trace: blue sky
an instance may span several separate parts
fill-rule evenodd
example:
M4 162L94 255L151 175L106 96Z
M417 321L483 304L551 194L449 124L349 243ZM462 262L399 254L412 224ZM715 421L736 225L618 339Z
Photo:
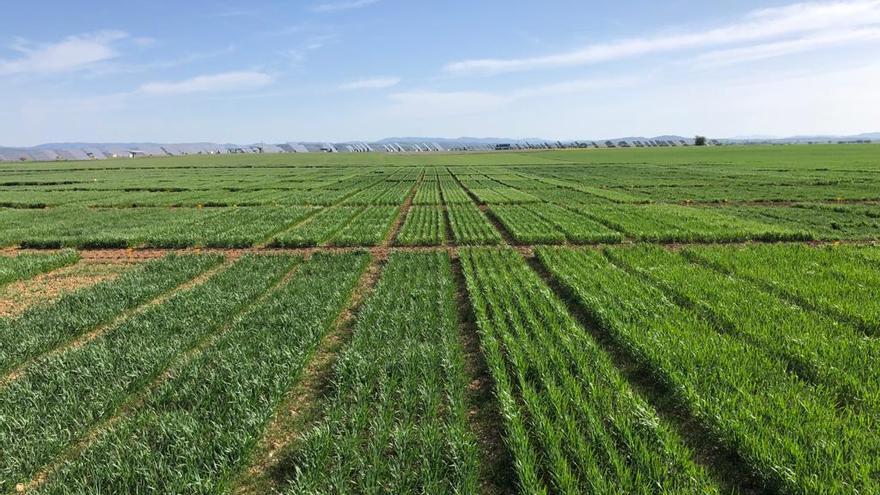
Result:
M807 3L738 1L592 2L569 0L412 1L392 0L212 1L39 1L6 3L0 31L0 146L65 141L255 142L260 141L376 139L391 136L479 136L581 138L702 133L718 137L880 131L880 0L849 0Z

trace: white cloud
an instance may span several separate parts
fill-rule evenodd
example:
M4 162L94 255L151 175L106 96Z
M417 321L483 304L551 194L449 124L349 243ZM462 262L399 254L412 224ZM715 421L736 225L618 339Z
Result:
M286 50L280 53L294 66L298 66L303 64L308 58L310 53L321 49L331 44L338 42L340 36L336 33L326 33L308 37L297 47Z
M198 76L180 81L170 82L151 82L143 84L140 88L141 93L152 95L174 95L207 92L219 92L255 89L267 86L274 82L274 77L266 73L253 71L240 71Z
M829 47L858 42L865 42L880 41L880 28L865 28L853 30L832 32L819 36L794 39L714 51L703 54L695 58L696 65L703 67L715 67L778 57Z
M332 2L318 4L310 8L311 11L320 13L327 12L334 12L355 9L365 7L379 2L381 0L352 0L348 1Z
M511 93L512 99L534 98L558 95L567 95L587 93L592 91L611 88L618 89L634 86L640 82L645 82L651 76L643 76L639 78L632 77L597 78L583 79L577 79L548 84L539 86L522 88Z
M400 113L411 113L421 115L442 116L465 115L497 110L524 100L537 100L541 98L554 96L583 94L602 89L630 87L649 78L620 77L612 78L578 79L543 85L526 87L506 92L468 91L418 91L394 93L389 96L394 104L392 109Z
M342 91L346 91L370 89L383 89L393 87L399 84L401 79L397 77L377 77L371 78L362 79L342 84L338 86L338 89Z
M630 57L738 43L758 41L787 36L812 33L820 36L830 30L837 31L880 25L880 0L851 0L847 1L816 3L798 3L783 7L757 10L750 13L739 22L718 28L690 33L660 35L652 37L626 39L589 45L573 51L535 57L503 59L477 59L454 62L445 66L445 71L452 73L499 73L586 65Z
M0 74L46 74L76 71L113 58L118 57L118 52L112 47L113 43L127 37L127 33L114 30L71 36L55 43L35 45L21 40L12 47L23 55L19 58L6 60L0 60Z

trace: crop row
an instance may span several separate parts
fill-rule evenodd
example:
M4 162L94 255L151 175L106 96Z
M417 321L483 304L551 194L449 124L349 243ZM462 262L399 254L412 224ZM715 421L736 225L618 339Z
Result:
M4 373L28 360L84 334L110 321L121 312L132 309L159 296L221 262L221 256L179 256L171 255L128 271L114 280L102 282L85 289L64 295L57 301L49 305L38 305L13 318L0 318L0 372Z
M144 235L144 244L148 247L182 247L193 246L216 247L249 247L267 239L276 232L296 223L317 211L317 208L303 207L295 207L273 208L237 208L219 212L201 220L181 223L177 222L167 227L152 231Z
M468 245L481 245L496 244L501 242L501 236L489 222L484 213L479 210L473 202L464 203L448 204L447 211L450 227L457 243Z
M858 251L848 247L818 249L801 245L785 246L764 245L735 249L692 249L687 252L690 256L727 272L742 276L754 281L776 293L805 306L824 312L842 320L853 323L864 333L871 336L880 336L880 301L876 296L880 291L880 273L877 269L877 265L864 257L855 255ZM869 253L874 250L867 249L863 251Z
M880 342L863 338L864 334L857 328L818 312L787 303L748 280L727 275L688 260L685 255L655 246L643 246L635 249L618 248L607 250L608 255L617 263L637 272L679 301L702 312L720 328L776 359L783 360L794 373L806 380L822 384L832 390L841 404L855 405L859 408L880 413L880 377L873 364L880 359ZM781 257L787 252L796 252L794 245L777 248ZM783 285L803 285L799 278L788 278ZM867 292L852 297L870 297Z
M314 189L290 189L277 184L268 184L262 189L233 190L218 188L202 190L121 190L117 189L87 190L0 190L0 205L13 208L37 208L67 206L94 207L191 207L199 206L214 207L290 205L315 205L324 206L334 204L348 196L358 192L359 188L339 189L325 189L313 184Z
M341 355L334 368L334 389L326 409L326 416L306 433L290 455L292 482L287 493L477 493L478 458L475 440L468 428L465 395L467 383L458 331L454 284L449 257L444 253L397 253L390 257L375 291L358 315L351 343Z
M723 213L716 209L694 208L675 205L599 205L593 204L572 207L577 211L636 239L645 241L678 242L698 241L725 242L751 240L777 241L782 240L802 240L812 238L809 233L759 221L737 218Z
M481 345L494 381L504 426L506 442L512 453L522 493L650 493L658 490L664 493L716 493L719 489L703 469L696 465L689 450L682 441L629 386L594 340L572 319L561 302L513 250L470 249L462 252L462 262L481 337Z
M465 190L451 177L440 181L440 187L442 194L443 202L448 205L451 204L461 204L472 203L472 200Z
M423 181L416 192L413 201L413 205L437 205L441 204L441 194L439 182L433 181Z
M759 178L760 182L754 182L740 178L729 182L723 181L719 182L715 177L704 179L698 184L678 184L662 186L651 184L641 187L623 189L626 193L646 196L657 202L674 202L693 201L723 203L731 201L751 201L770 202L793 201L833 201L842 199L853 200L879 200L880 195L873 180L857 181L828 179L824 180L807 179L786 183L790 178L778 178L766 175Z
M491 187L474 187L464 184L482 204L509 204L532 203L539 202L542 200L534 195L511 187L495 184Z
M213 246L234 247L249 246L264 240L277 231L295 223L316 210L308 207L243 207L239 208L183 208L179 209L149 208L99 209L77 208L59 208L43 210L1 210L0 215L6 228L0 234L0 245L21 245L25 247L115 247L146 246L163 247L196 246Z
M315 246L325 244L339 246L366 245L376 245L387 235L392 223L399 213L401 206L380 206L362 207L338 206L323 210L296 226L273 237L271 244L280 247L292 247Z
M309 218L301 224L291 229L278 234L271 241L272 245L280 247L298 247L319 245L333 236L344 228L358 215L366 209L362 207L338 206L323 210Z
M44 254L21 253L16 256L0 256L0 288L11 282L28 279L37 275L76 263L80 258L78 252L67 250L58 253Z
M392 224L399 214L401 206L373 206L367 208L350 222L345 228L329 239L328 243L335 246L367 246L379 244L388 234Z
M584 184L577 181L565 180L552 176L530 175L524 175L540 183L551 185L562 188L581 192L589 195L595 198L599 198L617 203L645 203L650 202L650 199L644 196L615 189L597 187Z
M77 455L64 462L39 493L128 493L150 491L161 493L215 493L228 490L234 476L248 462L250 453L285 394L299 378L305 365L349 298L369 258L363 252L338 255L317 254L301 266L291 282L281 287L240 317L208 348L175 368L172 374L144 399L143 404L123 417ZM289 265L293 258L285 257L275 263Z
M567 240L582 243L608 243L619 242L623 239L623 235L590 218L555 205L543 203L526 205L492 205L491 210L517 241L524 243L559 243Z
M719 444L736 455L762 484L772 490L787 493L869 493L877 490L880 461L876 455L880 442L872 432L877 430L878 416L872 408L860 409L842 404L832 388L806 380L769 349L760 349L742 336L758 331L742 327L732 333L699 309L677 304L651 283L612 264L600 251L546 247L537 249L539 259L622 349L648 369L673 392L675 399L699 421Z
M413 206L409 211L402 227L397 237L396 244L407 246L425 245L434 246L440 245L444 242L446 224L443 209L437 206Z
M401 205L414 187L414 182L379 182L359 192L344 200L342 204L351 205Z
M214 332L294 266L298 259L290 257L250 256L242 258L230 267L193 288L177 293L161 305L153 306L112 328L86 344L64 352L40 358L29 367L24 375L0 390L0 418L6 418L0 429L0 442L5 445L17 445L14 454L4 456L0 462L0 488L8 489L13 482L25 481L66 447L75 442L95 423L112 415L136 392L155 379L176 355L192 347Z

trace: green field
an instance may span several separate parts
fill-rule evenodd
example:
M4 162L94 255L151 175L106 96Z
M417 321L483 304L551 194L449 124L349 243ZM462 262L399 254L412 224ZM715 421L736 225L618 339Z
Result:
M832 145L554 151L470 154L302 154L213 156L0 164L0 493L445 493L530 494L705 493L880 494L880 146ZM113 264L112 277L61 276Z

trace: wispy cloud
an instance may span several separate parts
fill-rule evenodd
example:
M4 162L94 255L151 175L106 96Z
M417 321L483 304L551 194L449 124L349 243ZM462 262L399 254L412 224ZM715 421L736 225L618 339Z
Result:
M83 69L118 56L118 52L114 49L113 43L128 37L126 32L115 30L76 35L68 37L61 41L54 43L36 45L20 39L12 48L23 55L18 58L0 61L0 74L47 74L69 72Z
M394 104L393 109L399 113L413 113L421 115L465 115L496 110L522 100L537 99L553 96L581 94L604 89L630 87L650 79L649 75L640 78L627 77L577 79L542 85L524 87L506 92L472 91L415 91L394 93L388 96Z
M856 42L865 42L880 41L880 28L865 28L852 30L831 32L820 36L807 37L734 48L713 51L700 55L694 59L697 66L709 68L773 58Z
M288 49L279 53L294 66L302 65L308 58L310 53L321 49L327 46L337 42L341 39L340 35L332 32L310 36L303 40L298 47Z
M475 73L499 73L587 65L637 56L773 39L787 36L800 35L804 37L821 36L831 31L840 31L880 25L880 0L850 0L844 1L817 3L799 3L781 7L753 11L738 22L712 29L688 33L659 35L654 37L632 38L588 45L572 51L533 57L501 59L474 59L454 62L445 66L445 72L462 74Z
M327 12L334 12L355 9L365 7L379 2L381 0L351 0L347 1L330 2L313 5L310 9L311 11L320 13Z
M375 77L373 78L367 78L353 81L339 85L338 89L342 91L347 91L371 89L383 89L393 87L399 84L401 80L399 77Z
M254 71L241 71L207 75L202 75L179 81L169 82L151 82L143 84L139 89L140 93L151 95L175 95L212 92L223 92L256 89L264 87L273 83L276 78L266 73Z

